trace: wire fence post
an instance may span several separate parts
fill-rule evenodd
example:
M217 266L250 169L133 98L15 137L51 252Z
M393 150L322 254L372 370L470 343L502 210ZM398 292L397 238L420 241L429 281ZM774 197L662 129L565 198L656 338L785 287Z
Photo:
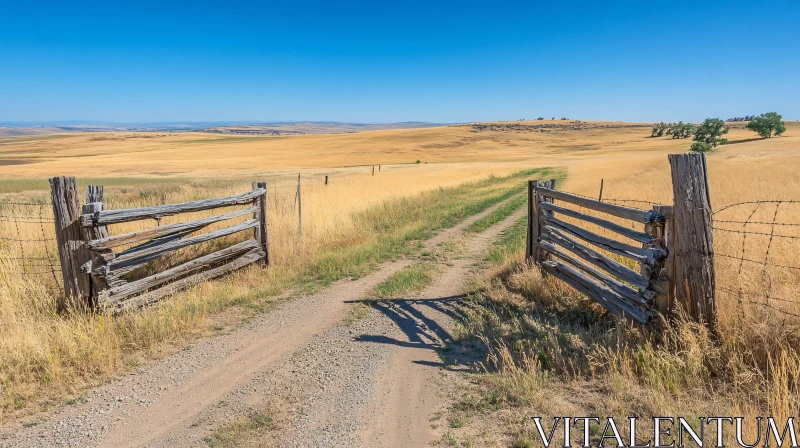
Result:
M302 206L301 183L301 176L298 172L297 189L298 216L299 221L298 224L298 234L302 237L303 232L302 227Z
M532 264L536 258L536 252L538 236L538 215L536 212L536 187L539 181L535 180L529 180L527 188L528 190L528 205L526 241L526 261L528 264Z
M89 276L81 272L81 266L89 260L89 255L84 245L80 222L81 208L79 202L75 177L54 177L49 179L50 184L56 236L63 280L64 294L68 298L88 299L91 295L91 288Z
M598 202L599 201L602 202L603 192L604 183L604 179L601 179Z
M671 169L674 201L673 210L674 236L673 249L675 300L693 318L706 324L715 333L717 324L717 313L712 220L712 215L706 159L703 153L691 153L687 154L669 154Z

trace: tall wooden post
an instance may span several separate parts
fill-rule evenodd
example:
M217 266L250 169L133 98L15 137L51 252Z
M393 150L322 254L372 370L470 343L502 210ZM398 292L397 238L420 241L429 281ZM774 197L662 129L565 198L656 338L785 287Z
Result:
M603 191L604 183L604 179L601 179L598 202L602 202Z
M327 187L328 183L328 175L326 175L325 178L325 184Z
M81 273L81 267L89 258L84 245L80 222L81 210L76 184L76 179L72 177L54 177L49 179L50 184L55 226L55 231L58 248L65 295L68 298L88 298L90 294L89 276Z
M669 154L669 160L671 165L674 201L673 211L674 233L673 253L675 296L676 302L686 310L690 316L707 324L712 331L716 331L717 324L712 217L712 212L705 154L699 153Z
M539 236L538 231L539 226L538 221L538 216L536 204L536 186L538 185L538 181L534 180L528 180L528 212L527 227L526 250L526 262L530 264L536 260L537 247L537 241Z
M81 270L82 274L88 277L90 287L89 292L89 305L93 307L97 306L97 298L100 292L108 287L108 285L104 278L92 274L93 269L102 263L100 254L87 249L88 262L83 265ZM104 210L104 187L100 185L88 185L86 189L86 202L82 207L82 214L92 214ZM96 239L105 238L110 236L106 226L82 227L82 236L84 241L88 241Z
M375 167L373 164L372 169L372 176L376 175L375 174Z
M270 261L268 240L267 219L267 197L266 192L267 186L266 182L258 182L255 188L262 188L266 191L256 199L256 205L258 209L256 213L259 225L256 229L256 239L265 255L264 254L263 265L269 265Z
M298 173L297 193L298 213L298 220L299 218L298 227L298 234L302 237L302 209L301 186L301 182L300 173Z

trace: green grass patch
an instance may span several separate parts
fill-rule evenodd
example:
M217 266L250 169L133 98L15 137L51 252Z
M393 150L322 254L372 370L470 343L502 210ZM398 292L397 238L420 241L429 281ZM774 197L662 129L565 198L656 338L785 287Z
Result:
M506 177L491 177L482 181L466 183L455 187L445 188L384 202L368 210L354 214L354 220L363 229L363 233L372 236L361 243L345 247L333 247L322 250L311 265L300 277L301 282L310 287L325 285L346 277L359 278L373 271L381 262L417 252L420 248L418 242L429 238L438 230L451 227L466 218L520 193L526 188L525 180L535 175L546 175L551 169L524 170Z
M486 216L477 220L468 226L465 230L467 232L479 233L484 231L493 225L502 221L512 214L525 204L527 199L527 194L521 194L513 197L510 200Z
M522 217L516 221L513 225L501 233L497 240L489 251L487 257L490 262L501 263L508 259L516 253L520 253L525 250L525 245L527 225L527 217Z
M379 298L398 298L410 293L420 291L432 283L438 267L436 264L425 262L420 262L405 267L374 288L372 295Z

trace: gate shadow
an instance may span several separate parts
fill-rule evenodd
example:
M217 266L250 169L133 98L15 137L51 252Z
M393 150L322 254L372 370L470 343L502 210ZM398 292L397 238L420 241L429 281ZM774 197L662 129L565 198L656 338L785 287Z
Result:
M441 313L456 321L465 319L464 308L472 308L465 294L429 299L388 299L369 301L370 306L390 319L405 335L407 340L401 340L383 335L373 335L363 334L355 337L353 341L387 344L403 347L425 349L435 351L442 361L437 363L426 361L412 361L418 364L443 368L448 370L463 371L471 368L472 361L467 364L462 363L468 356L458 347L453 345L453 335L430 316L430 311ZM359 301L349 301L346 303L356 303Z

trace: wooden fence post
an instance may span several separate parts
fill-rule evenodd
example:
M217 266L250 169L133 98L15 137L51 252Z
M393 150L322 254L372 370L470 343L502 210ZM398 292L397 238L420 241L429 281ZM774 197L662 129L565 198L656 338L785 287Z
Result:
M88 252L84 247L80 221L81 211L75 177L54 177L49 179L54 217L56 238L58 247L65 297L70 298L86 298L90 296L90 286L89 277L81 273L81 266L89 260Z
M692 317L707 324L711 330L715 332L717 323L712 218L706 159L703 153L690 153L688 154L669 154L669 160L671 165L674 201L673 212L674 231L673 236L673 251L675 299L688 313Z
M265 255L264 254L263 265L269 265L270 261L268 240L267 219L267 213L266 209L267 205L267 201L266 190L267 186L266 182L257 182L257 188L265 188L265 193L257 198L255 202L258 207L257 218L259 221L259 225L256 229L256 239Z
M301 182L300 173L298 173L297 193L298 215L299 222L298 225L298 234L302 237L302 210L301 187Z
M598 202L602 202L603 191L604 183L604 179L601 179Z
M327 187L328 183L328 175L326 175L325 178L325 184Z
M89 304L93 307L97 306L97 298L99 293L108 287L107 283L100 277L92 275L92 270L100 265L102 262L98 254L88 250L88 261L83 265L81 270L82 274L88 277L89 285ZM104 187L100 185L88 185L86 189L86 202L82 207L82 214L91 214L104 210ZM84 242L96 239L108 238L110 236L106 226L94 226L90 227L82 227L82 235Z
M527 188L528 200L527 238L526 239L526 262L530 264L536 259L535 256L537 248L538 230L538 214L536 208L536 193L535 191L538 181L529 179Z
M537 239L542 233L542 220L540 219L540 215L545 213L552 216L552 212L546 211L541 209L538 204L540 202L548 202L552 203L554 202L552 198L546 198L535 189L535 207L536 217L535 221L537 225L536 232ZM534 240L534 258L537 264L540 264L550 258L548 251L539 250L539 248L536 240ZM549 181L545 181L540 184L543 188L547 188L553 190L556 188L556 179L550 179ZM547 274L543 271L542 271L543 276ZM537 182L537 186L539 186L538 181Z

